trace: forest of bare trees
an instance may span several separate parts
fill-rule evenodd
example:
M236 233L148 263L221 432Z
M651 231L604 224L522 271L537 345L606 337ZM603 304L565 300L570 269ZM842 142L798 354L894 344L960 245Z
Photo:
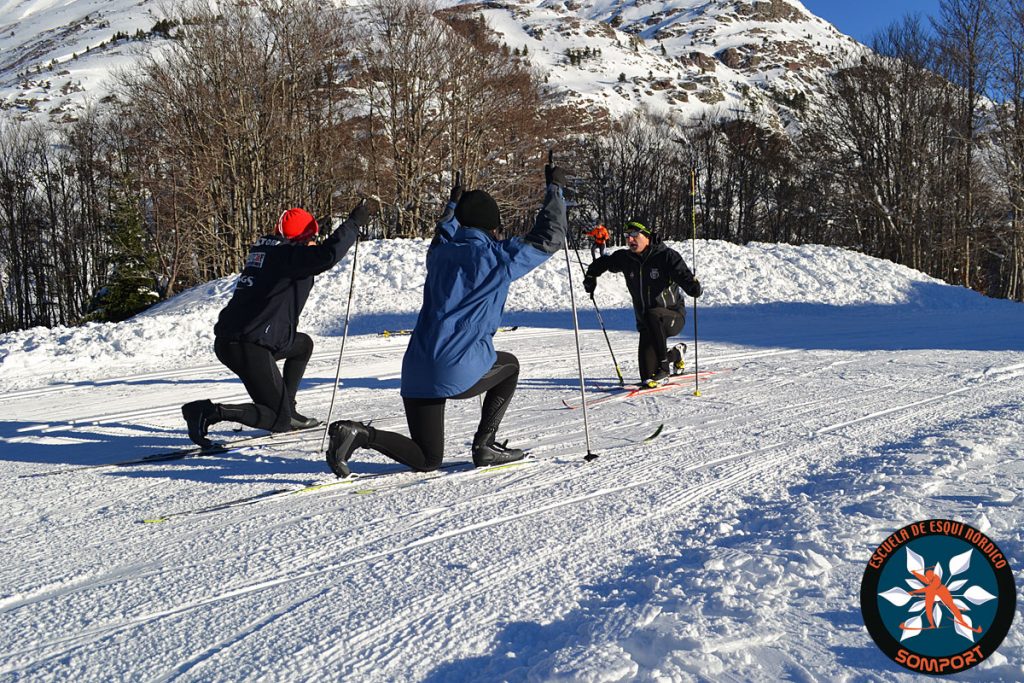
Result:
M754 114L663 121L642 113L608 122L551 102L542 76L500 42L476 13L459 7L440 11L427 0L375 0L357 17L313 0L234 2L193 5L182 15L169 48L119 75L114 94L77 121L57 128L0 121L0 331L99 320L120 320L191 285L236 272L251 241L271 228L284 207L303 206L318 216L343 215L364 195L380 196L383 210L369 232L372 237L425 237L458 169L468 185L493 192L511 231L524 229L539 197L538 174L549 146L574 174L570 219L575 228L602 221L619 239L626 220L645 220L666 239L689 239L695 214L702 239L836 244L895 261L996 297L1024 298L1024 0L941 0L941 14L930 21L910 17L877 36L873 50L835 73L817 105L801 104L804 124L798 135L781 134ZM691 200L691 171L696 174L697 201Z

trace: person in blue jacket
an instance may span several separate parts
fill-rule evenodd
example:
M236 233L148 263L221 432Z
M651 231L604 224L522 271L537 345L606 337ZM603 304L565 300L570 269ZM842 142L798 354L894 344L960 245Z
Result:
M444 456L444 415L447 399L465 399L484 394L480 421L472 445L473 463L479 467L511 462L523 458L523 452L496 440L497 431L517 386L520 364L513 354L494 350L493 337L499 325L511 282L539 266L563 246L567 224L562 188L566 182L563 169L545 166L547 185L544 202L531 231L523 237L497 240L502 221L497 204L487 192L480 190L463 192L461 186L453 188L426 257L427 272L421 309L403 361L401 389L410 436L377 429L361 422L340 420L329 425L330 442L325 456L330 469L339 477L349 476L348 460L356 448L371 448L420 472L437 470Z

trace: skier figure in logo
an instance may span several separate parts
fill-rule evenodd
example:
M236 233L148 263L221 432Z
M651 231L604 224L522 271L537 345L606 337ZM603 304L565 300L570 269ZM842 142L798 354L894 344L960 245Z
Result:
M548 189L532 230L523 237L497 240L501 219L496 201L483 190L463 191L461 185L453 187L427 254L427 270L422 306L402 364L401 390L410 437L374 428L358 421L339 420L329 426L330 442L325 456L329 467L339 478L350 475L348 461L355 448L371 448L419 472L436 471L444 456L444 413L447 399L465 399L484 394L480 419L472 444L472 457L475 467L502 464L522 459L524 451L496 441L496 434L517 385L520 364L513 354L494 350L493 337L499 325L510 283L542 264L563 246L567 225L562 189L566 182L564 170L549 165L544 168Z
M316 244L320 228L314 216L300 208L287 209L281 216L272 235L262 237L251 247L231 299L221 312L214 328L215 337L214 350L218 360L240 377L253 403L231 405L202 400L187 403L181 407L190 439L204 449L214 446L207 436L209 426L222 421L236 422L250 427L276 432L315 427L319 422L296 411L296 392L314 347L310 336L297 331L297 322L314 283L314 276L336 266L356 240L359 228L366 226L378 207L374 200L365 200L353 209L348 218L321 244ZM283 375L276 361L285 360Z
M592 259L605 255L606 247L610 235L607 229L604 225L599 224L585 234L592 239L590 250Z
M981 627L974 628L965 623L962 613L955 603L952 595L947 586L944 585L940 576L934 572L932 568L928 568L923 575L912 569L911 573L923 584L921 588L910 590L909 594L916 594L923 595L925 599L925 610L929 626L919 630L929 630L937 628L934 621L933 610L934 604L937 598L952 614L956 623L965 628L975 633L981 633ZM914 630L907 628L905 624L901 624L900 628L904 630Z
M598 277L605 272L623 273L633 304L639 338L638 356L641 385L653 388L665 382L672 374L682 372L686 344L676 344L671 350L667 349L667 338L680 333L685 323L685 306L680 287L690 296L699 297L702 292L701 286L679 253L665 245L648 227L636 220L626 223L627 250L620 250L595 260L588 268L583 282L585 291L593 297Z

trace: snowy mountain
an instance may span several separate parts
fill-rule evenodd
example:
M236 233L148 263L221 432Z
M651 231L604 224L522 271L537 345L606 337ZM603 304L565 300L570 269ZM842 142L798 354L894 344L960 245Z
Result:
M549 86L566 99L616 116L643 107L655 112L688 116L705 111L722 115L739 109L763 119L767 125L784 126L798 119L804 107L812 106L820 77L864 48L806 10L797 0L671 0L648 2L596 0L544 0L524 2L469 2L444 4L482 13L511 49L523 50L547 78ZM72 120L86 104L106 96L111 72L167 41L158 24L179 5L158 0L61 0L4 0L0 15L0 106L10 116Z
M695 268L707 291L682 334L688 367L714 372L694 387L592 407L586 432L582 412L561 406L580 394L565 258L561 253L512 287L498 348L517 354L523 373L499 436L531 450L534 463L502 471L471 470L468 449L480 408L475 400L448 403L445 461L454 467L430 475L412 474L374 452L357 450L350 465L361 478L336 484L323 462L319 429L255 441L221 455L119 467L74 468L145 456L186 445L179 405L198 398L235 402L245 395L239 381L212 358L210 329L233 284L230 278L194 288L125 323L0 335L0 539L0 680L639 681L918 680L883 655L866 633L858 606L860 580L873 549L893 531L917 519L944 518L969 522L996 541L1019 576L1024 555L1024 305L986 298L884 261L829 247L697 242ZM398 380L407 337L377 334L411 325L420 302L424 241L360 243L352 318L333 415L404 431ZM298 397L302 412L325 419L331 402L353 254L319 278L301 324L318 343ZM636 374L634 318L620 277L608 273L597 290L612 347L628 380ZM588 392L597 397L616 383L608 348L588 302L580 302L581 353ZM965 680L1024 681L1024 603L1017 601L1015 626L996 653L961 678ZM220 423L212 431L223 440L256 435ZM675 246L693 262L690 243Z

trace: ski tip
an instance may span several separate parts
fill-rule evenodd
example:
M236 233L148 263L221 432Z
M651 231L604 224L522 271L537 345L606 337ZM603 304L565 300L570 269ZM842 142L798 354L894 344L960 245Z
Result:
M539 461L533 457L525 454L521 459L505 463L473 467L475 471L490 472L498 471L517 467L527 465L537 464Z
M662 432L664 428L664 423L661 423L656 429L653 433L648 436L642 440L646 443L658 437Z
M280 490L279 493L292 492L297 494L300 493L318 491L322 489L334 487L341 484L348 484L354 482L356 478L350 474L348 477L341 478L331 482L326 482L318 484L313 484L293 491L289 490ZM278 490L272 493L278 493Z
M167 517L158 517L156 518L150 518L141 520L143 524L154 524L165 523L170 519Z

